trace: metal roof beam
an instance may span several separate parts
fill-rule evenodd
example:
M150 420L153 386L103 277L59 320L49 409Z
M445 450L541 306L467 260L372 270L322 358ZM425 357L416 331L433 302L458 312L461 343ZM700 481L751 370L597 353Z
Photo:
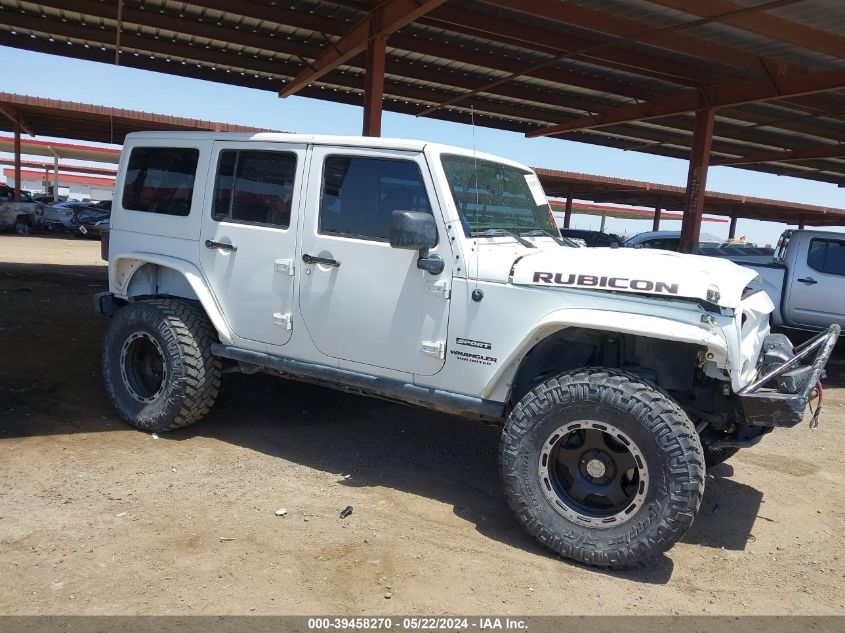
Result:
M652 119L710 108L762 102L838 89L845 86L845 69L831 71L775 74L765 79L726 82L701 90L687 90L639 104L612 109L593 116L573 120L529 133L529 137L549 136L579 130L595 129L621 123Z
M336 41L310 64L310 68L302 71L278 94L282 97L291 96L365 50L370 40L375 37L389 35L421 17L444 2L446 0L386 0L349 29Z
M721 22L753 33L839 58L845 51L845 38L837 34L809 27L792 20L787 20L764 12L762 7L744 7L728 0L709 0L705 3L698 0L649 0L650 2L703 18L713 17L719 14L733 14L717 19ZM739 12L743 9L752 10Z
M735 158L712 161L711 166L730 166L743 165L767 162L785 162L845 157L845 144L838 144L829 146L799 149L776 152L761 153Z

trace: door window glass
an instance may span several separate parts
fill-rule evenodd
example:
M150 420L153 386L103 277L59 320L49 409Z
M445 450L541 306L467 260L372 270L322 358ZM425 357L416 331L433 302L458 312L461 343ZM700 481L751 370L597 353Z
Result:
M677 251L679 248L679 238L655 238L657 239L647 240L642 243L644 248L654 249L669 250Z
M823 239L812 239L810 245L808 256L808 265L815 270L824 273L845 276L845 242Z
M125 209L170 215L187 216L190 211L199 154L199 150L194 148L158 147L137 147L132 150L128 163L122 197L122 204Z
M390 159L338 156L328 156L325 161L319 223L319 233L330 234L382 241L388 241L392 214L394 210L402 210L432 213L419 166L413 161Z
M296 157L294 153L269 151L224 150L220 152L212 213L213 220L262 225L284 228L289 228L296 167Z

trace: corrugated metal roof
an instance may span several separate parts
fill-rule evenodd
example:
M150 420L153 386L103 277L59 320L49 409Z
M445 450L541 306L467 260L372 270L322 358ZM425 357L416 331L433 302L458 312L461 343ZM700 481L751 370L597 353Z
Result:
M528 0L450 0L389 37L386 62L385 109L467 123L474 111L476 124L528 133L573 119L601 115L610 109L692 89L704 91L727 80L777 80L780 70L813 72L845 68L845 13L839 0L596 0L588 2ZM280 91L376 4L365 0L292 0L285 2L206 0L123 0L119 22L116 5L98 0L0 0L0 44L110 63L118 56L122 65L269 90ZM750 163L743 168L845 184L845 161L838 157L813 157L815 152L845 139L845 86L836 85L824 92L721 108L717 114L712 160L722 161L770 152L796 151L811 158ZM559 137L683 158L690 152L692 116L677 113L661 118L569 131ZM364 55L358 55L303 89L298 94L358 105L363 104Z

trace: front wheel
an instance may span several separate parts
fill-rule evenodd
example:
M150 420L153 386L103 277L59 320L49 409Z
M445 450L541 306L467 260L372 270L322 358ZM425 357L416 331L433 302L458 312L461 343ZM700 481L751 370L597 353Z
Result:
M506 422L500 445L500 472L507 500L525 529L542 544L568 559L596 566L621 568L638 566L670 548L688 530L698 510L704 490L704 458L699 438L690 420L675 402L656 386L635 375L616 370L595 368L564 373L537 386L518 403Z

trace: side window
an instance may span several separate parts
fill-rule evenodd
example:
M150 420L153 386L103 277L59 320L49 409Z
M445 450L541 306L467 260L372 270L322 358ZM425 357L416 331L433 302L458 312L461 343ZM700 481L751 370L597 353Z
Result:
M271 151L224 150L220 152L212 213L213 220L264 225L287 229L290 223L296 165L296 157L294 153Z
M825 239L812 239L810 245L807 262L811 268L822 273L845 276L845 242Z
M643 242L643 247L651 249L674 250L678 250L679 246L679 239L675 238L656 238Z
M199 153L198 149L190 148L136 147L131 152L126 173L122 199L123 208L131 210L179 216L187 216L190 212Z
M388 241L392 213L395 209L432 213L419 166L415 162L406 160L339 156L329 156L325 160L319 224L319 233L347 236L380 241Z

